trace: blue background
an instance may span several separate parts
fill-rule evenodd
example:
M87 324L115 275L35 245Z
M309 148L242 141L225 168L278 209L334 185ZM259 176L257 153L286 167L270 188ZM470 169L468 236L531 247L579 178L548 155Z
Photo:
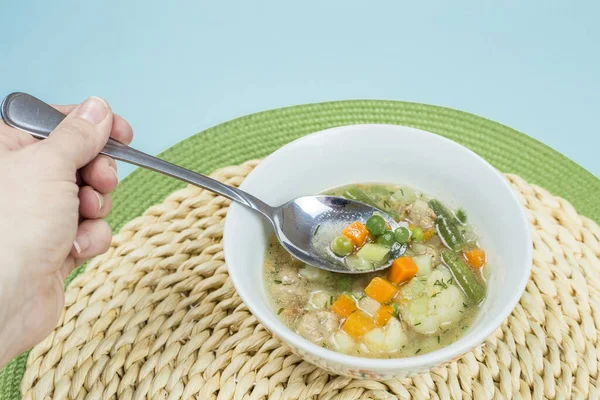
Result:
M93 94L108 98L114 110L127 118L136 130L135 148L154 154L197 132L229 119L258 111L302 103L361 98L405 100L440 105L468 111L510 126L546 143L600 177L598 118L600 114L600 43L600 2L530 1L353 1L349 0L259 1L21 1L3 1L0 7L0 97L12 91L26 91L52 103L73 103ZM121 177L133 169L120 164Z

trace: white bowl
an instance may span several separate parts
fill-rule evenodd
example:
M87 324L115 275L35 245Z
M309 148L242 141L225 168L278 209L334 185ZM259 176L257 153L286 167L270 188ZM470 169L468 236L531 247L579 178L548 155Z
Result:
M387 379L420 373L452 361L481 344L508 316L520 298L529 276L532 258L532 243L530 229L524 210L505 178L488 163L469 149L435 134L411 128L391 125L352 125L325 130L304 137L284 146L267 157L244 181L241 187L274 207L304 195L317 194L334 187L355 183L373 182L405 184L438 198L453 208L462 207L478 233L492 270L492 275L488 283L487 297L470 329L457 341L439 350L413 357L393 359L372 359L347 355L328 350L306 340L285 326L270 306L263 281L263 264L267 241L273 231L258 214L238 204L232 204L226 218L224 237L225 256L231 278L239 295L256 318L276 337L287 344L292 351L308 361L334 373L360 378Z

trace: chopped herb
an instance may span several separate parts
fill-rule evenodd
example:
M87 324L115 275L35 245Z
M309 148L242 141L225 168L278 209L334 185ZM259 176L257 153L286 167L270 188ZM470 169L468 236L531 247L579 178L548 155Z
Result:
M467 219L467 215L465 211L462 208L457 210L456 215L457 219L462 223L466 223Z
M433 298L435 297L440 293L442 292L437 292L430 297Z
M448 329L445 330L441 332L444 333L444 334L448 332L450 330Z
M413 325L415 326L421 325L421 322L419 322L415 324Z
M449 278L447 282L447 284L452 284L453 282L453 278Z
M401 187L400 190L401 194L404 198L405 193L404 195L404 191Z
M274 280L274 283L278 284L282 284L282 281L280 280Z
M396 303L392 303L393 312L393 316L397 317L399 314L399 309L397 304Z
M434 286L438 286L442 288L443 289L447 289L448 287L446 283L442 280L439 280L439 279L435 281Z
M421 351L421 349L418 349L415 353L415 354L419 354Z
M386 200L383 202L385 208L389 209L391 207L389 202Z
M318 224L317 227L316 227L313 235L316 235L320 227L320 224Z
M345 292L350 290L352 285L352 278L351 278L347 276L343 276L337 281L337 285L340 290Z
M280 308L278 311L277 315L280 315L284 310L284 308Z
M462 305L463 303L463 307L467 308L467 306L463 301Z
M330 305L334 304L333 303L333 296L330 296Z
M461 313L463 313L463 311L461 310L458 311Z
M407 345L402 345L402 349L404 349L406 346Z

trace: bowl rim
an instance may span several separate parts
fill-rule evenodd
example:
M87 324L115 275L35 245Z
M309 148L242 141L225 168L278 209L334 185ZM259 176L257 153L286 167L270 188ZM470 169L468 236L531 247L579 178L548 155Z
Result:
M244 292L244 287L228 267L228 273L239 296L250 311L267 330L287 343L290 343L301 351L331 363L342 364L359 368L377 371L422 368L428 368L432 364L440 365L455 360L483 343L504 321L514 309L522 296L530 277L533 255L532 234L524 206L520 202L516 193L511 187L506 178L486 160L470 149L441 135L408 126L389 124L351 124L326 129L307 134L284 145L264 158L244 180L239 188L244 189L244 185L249 177L260 173L269 167L276 155L306 141L318 140L320 137L339 133L351 129L362 129L386 127L412 131L426 136L433 140L438 140L474 158L481 163L481 168L486 168L499 180L498 184L502 185L509 193L519 210L519 216L522 220L528 245L526 251L523 268L524 273L516 288L515 295L504 305L491 322L481 327L472 337L468 333L461 338L470 338L460 343L455 342L449 345L425 354L407 357L386 359L361 357L349 355L324 348L313 343L297 334L287 327L281 329L271 323L269 318L260 314ZM245 211L245 207L236 203L232 203L226 217L223 236L224 254L227 265L228 253L227 238L235 219L229 218L232 210L235 218L236 210ZM272 318L277 318L272 311Z

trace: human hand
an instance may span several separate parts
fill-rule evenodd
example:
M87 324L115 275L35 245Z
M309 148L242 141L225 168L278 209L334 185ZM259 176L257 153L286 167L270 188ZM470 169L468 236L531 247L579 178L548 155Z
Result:
M46 140L37 141L28 134L9 127L0 121L0 367L17 355L44 339L56 326L64 304L64 280L73 269L92 257L107 251L111 238L111 229L103 219L109 214L112 204L110 194L118 184L115 161L99 153L110 137L127 144L133 139L132 129L126 121L112 112L104 100L92 97L78 106L55 107L68 115Z

